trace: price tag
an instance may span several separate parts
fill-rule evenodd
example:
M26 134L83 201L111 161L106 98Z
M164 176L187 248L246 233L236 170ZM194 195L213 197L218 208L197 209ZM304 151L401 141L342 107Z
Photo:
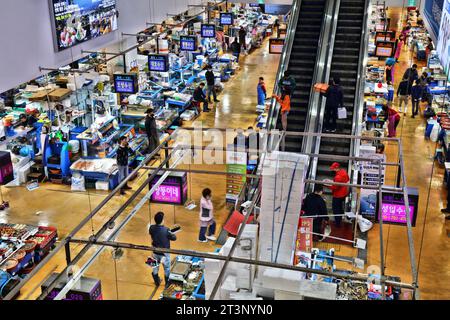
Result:
M358 258L354 258L354 266L359 269L364 270L364 266L365 266L364 260Z
M356 247L360 249L365 250L366 248L366 241L362 239L357 238L356 241Z

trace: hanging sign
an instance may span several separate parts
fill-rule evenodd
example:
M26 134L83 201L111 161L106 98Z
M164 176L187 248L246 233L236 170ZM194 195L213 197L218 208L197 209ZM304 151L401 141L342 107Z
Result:
M382 194L381 212L383 219L383 223L392 224L402 225L407 226L406 215L406 207L404 199L404 194L399 192L385 192L385 190ZM408 188L409 212L412 227L416 226L416 222L418 210L419 193L417 188ZM377 215L377 222L381 218Z
M220 24L223 25L233 25L233 14L231 13L226 13L222 12L221 14L220 12Z
M167 72L169 69L169 65L168 56L166 55L159 55L153 54L148 56L148 61L149 71L160 72Z
M115 91L116 93L127 94L134 94L138 92L138 82L137 75L135 74L114 74L114 85Z
M194 36L181 36L180 39L180 50L185 51L196 51L197 49L197 38Z
M215 38L216 34L215 25L213 24L202 24L201 27L201 36L204 38Z

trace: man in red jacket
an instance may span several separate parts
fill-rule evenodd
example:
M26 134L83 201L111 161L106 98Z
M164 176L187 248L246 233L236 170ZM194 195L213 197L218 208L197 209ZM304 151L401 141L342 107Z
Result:
M333 215L339 215L334 217L335 218L336 226L338 227L341 225L342 217L345 214L344 209L345 200L348 195L349 191L348 187L344 186L332 185L333 186L328 186L331 190L333 195L332 204ZM339 183L348 183L350 180L346 170L341 168L339 163L336 162L331 165L330 170L335 171L335 176L333 181Z

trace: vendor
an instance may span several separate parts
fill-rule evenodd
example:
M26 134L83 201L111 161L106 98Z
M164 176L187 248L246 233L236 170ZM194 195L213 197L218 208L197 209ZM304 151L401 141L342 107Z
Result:
M40 112L38 110L34 110L31 114L29 118L28 119L28 126L33 127L36 122L38 122L40 116Z
M29 125L29 120L26 114L21 114L19 117L19 122L18 126L21 127L25 128L26 127Z

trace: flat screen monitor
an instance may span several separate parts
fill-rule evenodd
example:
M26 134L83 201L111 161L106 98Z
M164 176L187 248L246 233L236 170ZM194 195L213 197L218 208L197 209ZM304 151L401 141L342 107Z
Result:
M201 36L204 38L215 38L216 34L215 35L216 30L215 29L215 25L213 24L202 24L201 27Z
M393 54L393 47L391 46L377 46L376 49L376 56L379 57L391 57Z
M115 91L116 93L125 94L134 94L138 92L138 83L137 74L114 74L114 85Z
M196 51L197 49L197 38L194 36L181 36L180 39L180 50L185 51Z
M163 55L151 54L153 55L149 55L148 59L149 71L158 72L167 72L169 69L169 64L168 57L167 55Z
M49 0L50 4L50 11L52 23L54 43L56 51L61 51L87 41L115 31L118 27L118 16L116 8L116 0Z
M291 5L275 4L265 4L264 7L264 12L265 14L278 15L286 15L290 10L292 6Z
M233 14L231 13L226 13L222 12L221 14L220 12L220 24L223 25L233 25Z
M281 54L283 50L284 43L284 39L276 38L272 38L274 39L269 39L269 53L272 54Z

